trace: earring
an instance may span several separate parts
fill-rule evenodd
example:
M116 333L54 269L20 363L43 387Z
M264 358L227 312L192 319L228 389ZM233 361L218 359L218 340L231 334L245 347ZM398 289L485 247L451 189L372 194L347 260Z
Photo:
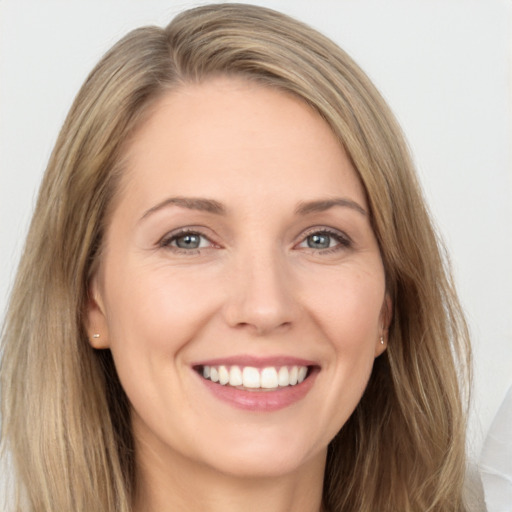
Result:
M100 334L95 333L95 334L92 335L92 338L96 339L100 338Z
M384 344L384 339L382 335L380 338L380 342L383 346Z

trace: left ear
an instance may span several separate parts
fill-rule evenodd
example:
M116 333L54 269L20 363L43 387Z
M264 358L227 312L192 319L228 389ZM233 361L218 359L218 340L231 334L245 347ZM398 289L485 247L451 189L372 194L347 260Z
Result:
M385 297L380 314L379 319L380 329L378 338L376 342L375 353L375 357L379 356L386 350L388 343L388 336L389 326L391 322L393 311L392 303L391 298L387 292Z
M104 303L99 289L98 276L96 273L91 280L89 285L87 305L85 320L85 327L87 332L90 345L96 349L105 349L110 347L108 327Z

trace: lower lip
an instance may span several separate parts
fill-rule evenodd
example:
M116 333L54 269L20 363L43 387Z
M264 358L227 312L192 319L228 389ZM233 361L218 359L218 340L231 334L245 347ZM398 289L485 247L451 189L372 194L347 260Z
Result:
M216 383L197 375L209 391L219 399L237 408L250 411L261 412L270 412L279 410L290 406L304 398L311 389L313 385L318 372L313 369L305 380L301 383L294 386L288 386L271 390L258 390L250 391Z

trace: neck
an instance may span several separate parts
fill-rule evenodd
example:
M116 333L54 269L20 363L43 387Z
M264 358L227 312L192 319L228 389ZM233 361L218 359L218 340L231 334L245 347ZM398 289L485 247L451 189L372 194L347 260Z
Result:
M138 448L137 459L137 486L134 505L134 512L168 512L178 510L190 512L228 512L244 510L244 512L288 512L292 510L296 512L321 512L323 481L326 454L322 453L291 473L257 477L239 476L235 470L232 475L223 473L213 468L191 461L174 452L171 457L167 454L152 452L147 446Z

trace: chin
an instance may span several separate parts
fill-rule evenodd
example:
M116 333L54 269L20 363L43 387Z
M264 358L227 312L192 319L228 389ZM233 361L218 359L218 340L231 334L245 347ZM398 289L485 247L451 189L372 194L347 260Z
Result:
M244 478L264 478L281 477L298 472L312 464L320 463L324 466L327 452L327 441L313 445L310 436L305 433L301 435L290 436L289 432L284 432L276 428L274 432L269 432L267 427L262 427L259 431L252 429L244 435L228 435L226 439L217 442L212 439L208 449L203 452L203 461L206 457L209 466L224 474Z
M266 452L254 453L238 453L232 457L226 456L221 464L216 464L215 469L222 473L233 477L251 479L279 478L298 473L313 464L318 460L324 463L326 456L326 449L319 453L306 457L296 454L290 453L286 450L279 449Z

